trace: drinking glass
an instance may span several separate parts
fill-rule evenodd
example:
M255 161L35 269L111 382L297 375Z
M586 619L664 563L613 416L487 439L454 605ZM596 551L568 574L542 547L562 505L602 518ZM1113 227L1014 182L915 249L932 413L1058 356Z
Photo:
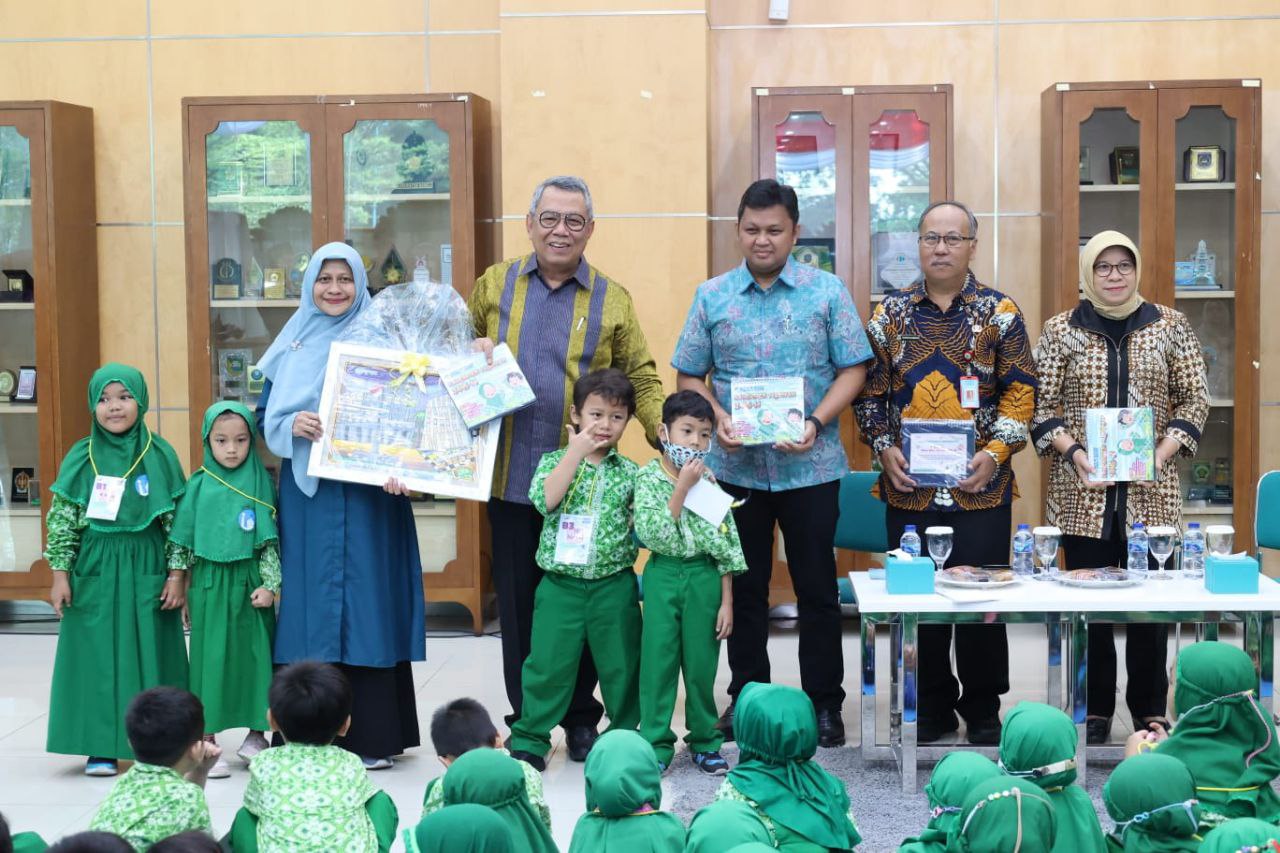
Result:
M937 570L941 571L953 548L953 528L945 526L932 526L927 528L925 532L927 537L929 554L936 564Z
M1233 543L1234 530L1231 525L1211 525L1206 528L1206 543L1210 553L1221 556L1227 556L1231 551Z
M1047 577L1056 571L1053 565L1059 549L1062 533L1059 528L1050 526L1033 528L1034 546L1035 552L1041 563L1043 576Z
M1154 579L1159 580L1168 580L1171 576L1165 572L1164 567L1166 561L1172 553L1177 532L1176 528L1169 526L1155 526L1148 529L1149 548L1150 552L1158 561L1159 570Z

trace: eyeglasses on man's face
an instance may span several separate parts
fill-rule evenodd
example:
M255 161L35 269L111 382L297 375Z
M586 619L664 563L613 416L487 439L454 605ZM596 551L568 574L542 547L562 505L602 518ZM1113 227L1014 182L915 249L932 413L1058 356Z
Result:
M1136 268L1134 262L1127 260L1123 260L1115 264L1104 262L1095 263L1093 270L1096 276L1105 278L1110 276L1113 270L1117 272L1122 276L1127 276L1133 274Z
M550 230L554 228L563 220L565 227L572 232L580 232L586 227L588 220L582 215L574 213L561 214L555 211L542 211L537 218L537 222L542 228Z
M944 243L947 247L952 249L960 247L964 243L977 239L973 237L967 237L954 232L943 235L938 234L935 232L928 232L918 238L918 242L928 248L936 248L940 242Z

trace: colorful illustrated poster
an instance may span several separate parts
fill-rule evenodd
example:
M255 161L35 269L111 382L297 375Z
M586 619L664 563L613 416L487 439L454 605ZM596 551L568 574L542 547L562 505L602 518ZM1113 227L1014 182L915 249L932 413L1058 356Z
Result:
M1149 407L1129 408L1098 408L1086 410L1086 444L1090 462L1094 469L1093 480L1100 482L1152 481L1156 479L1155 462L1154 411Z
M780 441L798 442L803 440L805 432L804 381L802 377L765 377L761 378L735 378L731 380L731 411L735 434L745 445L771 445Z
M467 426L440 379L439 372L453 367L457 360L337 342L331 346L321 398L320 414L325 434L312 451L307 472L313 476L381 486L390 477L397 477L412 490L480 501L488 500L497 446L498 425L493 422L474 431Z
M909 476L921 486L952 488L969 475L969 464L975 452L975 426L972 420L944 419L909 419L903 419L901 426L902 452L907 460Z
M493 349L493 365L487 364L483 353L459 360L451 367L442 371L440 377L468 427L476 427L534 403L535 396L508 345L502 342Z

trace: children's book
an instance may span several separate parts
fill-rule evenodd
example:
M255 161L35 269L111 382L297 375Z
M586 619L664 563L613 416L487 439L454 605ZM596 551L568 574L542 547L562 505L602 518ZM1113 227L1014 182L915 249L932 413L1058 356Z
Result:
M1151 407L1095 408L1086 410L1086 444L1090 462L1094 469L1093 480L1100 482L1152 481L1156 479L1155 458L1154 414Z
M441 379L469 428L473 428L530 405L535 400L535 396L508 345L502 342L493 349L493 364L487 364L483 352L455 360L449 367L442 369Z
M803 377L764 377L760 378L735 378L731 380L731 413L736 437L746 445L770 445L780 441L801 442L805 435L804 382Z

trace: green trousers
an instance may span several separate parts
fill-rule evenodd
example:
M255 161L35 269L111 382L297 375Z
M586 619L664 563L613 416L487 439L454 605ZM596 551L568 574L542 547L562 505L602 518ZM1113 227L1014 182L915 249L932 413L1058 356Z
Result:
M643 573L645 598L640 680L641 735L652 744L659 761L669 766L673 760L676 735L670 727L677 696L677 681L683 671L685 698L686 741L694 752L717 752L724 741L722 733L715 727L717 716L714 695L714 684L720 651L715 626L721 599L721 581L713 563L707 556L683 560L653 553Z
M535 595L531 648L522 668L523 704L521 716L512 728L511 749L543 757L551 749L550 731L563 717L571 701L584 644L590 648L598 673L604 705L610 720L609 729L636 729L639 721L638 690L638 652L641 640L641 619L635 574L629 570L602 579L584 580L548 572L539 583Z

